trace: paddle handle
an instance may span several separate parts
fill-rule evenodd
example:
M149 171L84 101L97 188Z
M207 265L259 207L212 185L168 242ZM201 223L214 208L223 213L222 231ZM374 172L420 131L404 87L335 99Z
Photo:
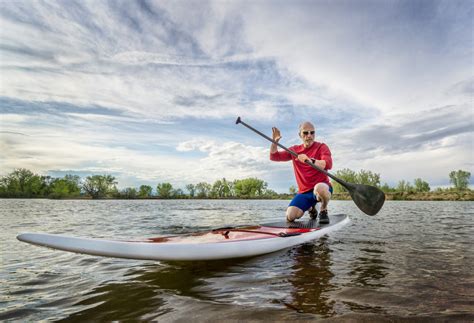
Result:
M267 136L258 130L247 124L238 117L236 121L236 124L241 124L273 143L277 145L279 147L290 153L292 155L298 158L298 154L293 151L290 150L278 142ZM309 165L315 169L325 174L343 186L347 188L348 187L348 183L336 177L325 170L319 167L307 160L304 162Z

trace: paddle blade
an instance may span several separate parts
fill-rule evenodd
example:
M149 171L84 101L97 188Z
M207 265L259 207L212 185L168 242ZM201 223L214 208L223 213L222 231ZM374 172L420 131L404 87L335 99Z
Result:
M373 186L360 184L351 184L353 183L347 185L346 189L347 188L354 202L359 208L363 212L368 215L373 215L377 214L382 207L384 203L385 199L385 194L379 189Z

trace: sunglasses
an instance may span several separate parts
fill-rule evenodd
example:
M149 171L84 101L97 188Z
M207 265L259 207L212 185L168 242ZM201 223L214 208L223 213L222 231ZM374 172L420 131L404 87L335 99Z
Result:
M308 135L309 134L314 135L315 133L315 131L303 131L302 134L304 135Z

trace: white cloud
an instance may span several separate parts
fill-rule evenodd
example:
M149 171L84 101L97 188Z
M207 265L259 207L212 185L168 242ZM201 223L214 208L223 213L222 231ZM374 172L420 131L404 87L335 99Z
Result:
M473 44L469 14L456 7L455 3L443 9L435 8L424 17L416 17L414 12L406 11L402 3L378 3L374 11L369 9L369 3L359 3L333 4L317 2L299 6L292 4L274 6L263 3L249 6L245 16L247 41L254 47L259 55L275 57L281 65L317 85L325 85L330 88L339 90L359 101L387 112L397 108L398 112L422 108L436 103L443 104L448 102L439 102L441 93L452 84L471 77L471 69L465 67L472 65L472 56ZM428 7L441 7L443 3L433 2ZM423 11L419 7L412 10Z
M29 118L29 117L25 115L21 115L10 113L5 113L0 115L0 122L1 120L0 126L2 126L0 129L1 130L3 130L4 126L9 123L18 123L27 121Z
M0 106L2 171L24 166L40 172L55 169L112 170L129 178L191 182L226 177L260 176L272 183L292 176L291 166L268 162L268 147L258 138L232 127L237 115L265 129L275 125L284 131L285 140L294 144L297 138L290 134L302 120L315 120L319 137L329 143L336 160L336 167L369 168L392 180L423 174L434 181L443 179L448 168L472 168L473 134L467 130L473 124L472 89L472 20L464 2L399 3L348 2L340 3L296 1L290 4L266 2L120 2L90 1L74 3L17 1L3 4L0 19L1 26L0 94L8 106Z
M259 147L244 145L245 144L229 141L221 142L213 140L197 139L181 143L177 148L178 151L187 151L198 150L207 153L205 157L199 159L199 161L193 168L194 171L214 180L224 177L228 179L235 179L249 177L253 177L268 178L269 170L278 171L284 169L281 163L271 163L269 159L269 151L268 147Z

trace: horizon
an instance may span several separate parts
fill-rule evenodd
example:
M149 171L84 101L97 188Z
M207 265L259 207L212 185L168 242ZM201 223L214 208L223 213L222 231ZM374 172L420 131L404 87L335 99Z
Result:
M269 142L234 123L238 116L270 137L273 125L282 131L282 144L288 147L300 143L297 133L299 123L308 119L316 126L316 141L325 142L331 148L334 164L331 173L347 168L357 171L362 169L381 174L381 182L394 186L401 180L424 179L433 188L449 186L449 172L460 169L474 173L474 111L472 96L474 91L472 18L474 3L462 1L365 1L336 3L297 1L289 3L196 1L182 2L135 1L45 2L16 1L2 4L0 8L1 37L0 56L1 79L0 108L0 177L20 167L49 176L111 174L124 188L168 182L178 189L188 183L211 182L225 177L229 180L256 177L265 181L271 189L284 194L295 182L292 164L269 161Z

